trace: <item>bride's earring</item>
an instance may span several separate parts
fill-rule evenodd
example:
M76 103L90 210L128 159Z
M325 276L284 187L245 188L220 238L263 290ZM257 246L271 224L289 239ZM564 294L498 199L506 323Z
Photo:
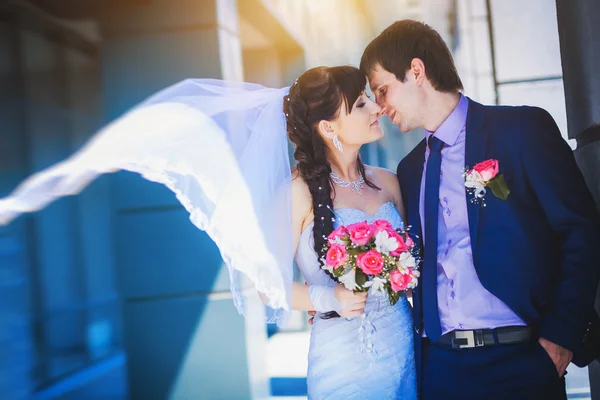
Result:
M342 153L343 153L343 149L342 144L339 140L337 135L334 135L333 139L333 143L336 148L337 149Z

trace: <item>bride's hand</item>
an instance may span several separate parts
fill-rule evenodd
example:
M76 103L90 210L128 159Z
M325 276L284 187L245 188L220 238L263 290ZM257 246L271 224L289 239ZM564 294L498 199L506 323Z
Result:
M367 293L354 293L353 291L349 290L342 284L338 284L334 289L334 293L336 298L340 304L341 308L338 313L341 317L348 318L359 316L364 312L367 298Z

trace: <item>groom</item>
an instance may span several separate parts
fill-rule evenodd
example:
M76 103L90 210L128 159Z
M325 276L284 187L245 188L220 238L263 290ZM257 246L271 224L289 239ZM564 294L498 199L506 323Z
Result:
M593 307L600 269L600 218L571 151L550 115L541 108L484 106L462 95L463 88L448 48L435 30L418 21L405 20L394 23L369 44L362 57L361 68L368 76L370 86L382 110L404 133L420 127L425 129L426 137L398 166L397 173L412 232L421 238L422 258L421 282L414 294L416 359L422 399L566 399L564 371L580 349L595 314ZM466 167L477 166L475 170L464 176Z

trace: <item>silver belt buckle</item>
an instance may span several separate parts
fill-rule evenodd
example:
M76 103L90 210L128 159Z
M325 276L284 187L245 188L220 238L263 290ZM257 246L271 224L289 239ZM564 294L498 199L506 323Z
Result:
M452 339L452 348L472 348L479 347L484 345L483 340L483 332L479 330L471 330L467 331L454 331L454 336Z

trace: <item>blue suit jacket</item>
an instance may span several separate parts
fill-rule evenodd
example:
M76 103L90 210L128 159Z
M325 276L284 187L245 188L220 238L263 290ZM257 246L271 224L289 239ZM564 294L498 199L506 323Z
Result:
M467 196L468 217L475 269L483 286L506 304L524 321L537 329L538 335L573 351L578 351L591 321L597 317L593 307L600 274L600 218L592 197L576 164L573 153L562 137L552 117L543 109L532 107L484 106L469 99L466 133L466 165L472 168L475 164L490 159L497 159L511 193L506 201L499 199L489 189L485 198L486 208L470 203ZM426 143L422 141L398 166L397 173L412 232L420 236L419 195ZM420 369L420 333L422 328L421 287L414 292L414 300L417 364Z

